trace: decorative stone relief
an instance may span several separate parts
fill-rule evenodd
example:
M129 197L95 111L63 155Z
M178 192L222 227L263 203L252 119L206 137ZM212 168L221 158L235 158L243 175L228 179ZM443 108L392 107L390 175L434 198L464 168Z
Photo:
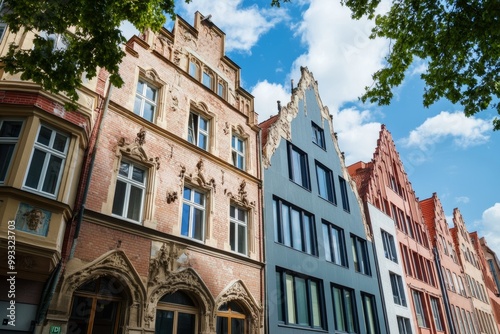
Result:
M38 208L34 207L29 204L25 203L20 203L16 216L16 229L22 231L42 236L47 236L49 226L52 213L48 211Z
M148 296L144 321L147 328L151 328L155 321L155 313L158 302L164 295L173 293L180 290L191 294L198 302L202 314L201 325L201 333L207 332L213 325L212 316L214 308L214 300L209 290L203 281L193 268L184 268L177 271L168 273L162 281L155 282L150 288L150 292Z
M150 265L148 285L154 285L166 281L168 275L182 267L182 268L189 267L189 253L185 249L185 247L180 247L175 243L165 242L157 253L155 257L150 260Z
M168 192L167 195L166 199L168 204L173 203L178 199L178 193L175 191L171 191L173 192Z
M255 207L255 201L249 202L247 197L248 197L246 189L246 182L247 181L243 180L240 185L238 189L237 194L233 194L232 192L227 192L227 189L225 189L225 194L229 197L235 202L241 206L248 207Z
M148 163L155 166L154 167L158 170L160 166L159 157L149 158L142 146L146 143L146 132L144 128L141 128L136 137L132 143L127 143L126 139L123 137L119 140L118 145L119 149L124 152L128 155L140 161Z
M260 329L263 327L264 323L263 324L264 310L258 304L249 292L242 281L238 280L233 283L216 298L216 302L214 310L215 312L224 304L232 301L236 301L243 306L248 315L250 319L251 327L250 329L251 333L256 334L260 333ZM214 313L214 317L216 316Z
M230 127L228 122L225 122L224 126L223 131L225 135L228 135L230 131Z
M186 177L190 182L195 183L204 188L209 189L213 189L214 193L216 192L216 183L215 178L211 177L211 178L206 177L204 171L204 164L203 159L200 159L196 165L196 172L194 173L186 174L186 167L181 165L181 170L179 175L180 179L180 186L182 190L183 185L183 181Z

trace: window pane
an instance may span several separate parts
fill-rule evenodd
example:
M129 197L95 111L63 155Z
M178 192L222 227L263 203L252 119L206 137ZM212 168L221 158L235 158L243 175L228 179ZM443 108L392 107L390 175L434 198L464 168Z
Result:
M341 331L345 331L346 329L344 323L344 311L342 294L340 289L335 287L332 288L333 292L333 301L334 305L335 321L335 329Z
M232 318L231 321L231 334L244 334L244 319Z
M49 147L51 135L53 131L43 126L40 129L37 140L37 142L42 144Z
M148 102L144 102L143 118L144 118L149 121L152 121L153 119L153 118L155 107L156 106Z
M139 81L138 82L136 92L140 94L143 94L145 84L143 83L145 82Z
M241 225L239 225L238 230L238 251L243 254L246 254L246 242L247 238L246 233L246 227Z
M203 240L203 228L204 216L203 211L202 211L198 209L194 209L193 229L193 233L192 237L198 240Z
M7 170L9 166L14 150L16 144L0 144L0 157L6 157L1 159L0 160L0 182L4 181L6 176Z
M123 176L128 177L129 169L129 164L125 162L121 162L119 172L119 174Z
M229 333L228 324L228 318L224 317L217 317L216 333L219 334L227 334Z
M134 166L133 169L132 179L141 183L144 183L144 177L145 171L141 169Z
M52 155L50 158L45 177L42 189L42 191L53 194L55 193L58 180L61 168L62 163L62 159L58 157Z
M190 206L186 204L183 204L182 223L181 230L181 234L185 236L189 236L189 226L191 210L190 211Z
M318 286L316 282L312 281L310 284L311 296L312 312L313 322L313 326L317 327L321 327L322 325L320 306L319 291Z
M346 317L347 331L350 332L355 332L356 330L355 322L354 307L354 299L353 301L354 296L352 295L351 291L347 290L344 291L346 313Z
M205 198L204 194L197 191L194 191L194 202L200 205L204 206L205 204Z
M280 272L276 272L276 286L277 294L276 299L277 297L278 313L278 321L280 322L284 322L284 308L283 301L284 303L283 294L283 286L281 278L282 278L281 274Z
M117 181L116 185L114 198L112 212L114 214L121 215L119 216L123 215L123 212L125 201L126 184L125 183L121 181Z
M293 283L293 277L290 275L286 275L286 288L287 306L287 310L288 322L291 323L296 324L295 311L295 299Z
M0 137L7 137L16 138L19 136L22 126L23 121L4 121L0 129Z
M290 225L289 208L288 206L282 205L282 211L283 231L283 238L282 242L287 246L291 246L291 234Z
M294 150L292 150L292 159L293 177L293 181L301 185L303 184L301 168L301 160L300 153Z
M200 134L199 137L199 141L198 146L203 149L206 150L207 148L207 136L203 134Z
M297 211L292 209L292 230L293 244L293 248L300 250L303 250L302 241L302 233L301 228L300 213Z
M152 88L151 86L147 85L146 89L146 93L145 95L149 100L154 101L156 100L156 89Z
M155 333L158 334L172 334L173 332L173 325L174 313L173 311L161 310L157 310L156 316L155 329Z
M178 316L177 333L180 334L180 333L185 334L195 334L195 325L196 323L194 314L182 313L178 312Z
M45 159L46 153L39 150L35 148L32 158L25 184L28 187L36 189L38 188L38 186Z
M57 133L56 134L55 139L53 144L53 148L58 151L63 152L65 152L66 147L67 137L61 134Z
M329 230L328 225L324 224L322 224L323 241L325 253L325 259L328 261L332 261L331 252L330 240L329 235Z
M306 291L306 283L304 279L296 277L295 280L295 291L297 302L297 310L298 324L305 325L309 325L308 309L307 307L308 303Z
M131 186L130 192L130 196L128 206L127 218L129 218L136 221L140 221L141 216L140 216L142 204L142 199L143 191L142 189L137 187Z
M303 215L304 225L303 223L304 231L304 237L305 247L304 251L310 254L316 254L315 248L315 242L314 242L311 219L308 215Z
M200 118L200 129L206 131L208 130L208 121L201 117Z
M138 115L142 114L141 113L142 103L143 99L137 96L135 97L134 106L134 113Z
M231 223L230 226L230 243L231 249L232 251L236 251L236 232L235 234L236 225L235 223Z
M333 251L334 261L337 264L341 265L345 265L341 251L340 244L341 246L341 239L340 232L336 228L332 228L331 231L332 247Z

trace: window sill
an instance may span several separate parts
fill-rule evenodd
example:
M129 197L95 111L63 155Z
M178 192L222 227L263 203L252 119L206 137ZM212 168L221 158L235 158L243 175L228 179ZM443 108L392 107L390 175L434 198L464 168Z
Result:
M328 333L328 330L327 330L320 328L315 328L307 326L303 326L294 324L288 324L280 323L279 322L278 327L286 328L295 329L305 330L315 332Z

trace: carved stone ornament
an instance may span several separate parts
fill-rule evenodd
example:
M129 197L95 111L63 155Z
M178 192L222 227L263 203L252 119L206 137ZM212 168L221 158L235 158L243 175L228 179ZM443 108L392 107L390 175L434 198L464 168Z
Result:
M246 182L244 179L239 186L237 194L233 194L232 192L227 192L227 189L225 189L225 194L229 197L235 202L241 206L248 207L255 207L255 201L249 202L248 197L248 195L246 189Z
M180 186L182 190L183 182L186 177L190 182L195 183L202 187L206 189L213 189L214 193L216 192L216 183L215 178L211 177L210 179L205 176L204 169L204 164L203 159L200 159L196 165L196 172L194 173L186 174L186 167L181 165L181 170L179 175L180 179Z
M168 192L167 195L166 199L168 204L173 203L178 199L178 193L175 191L170 191L172 192Z
M157 253L155 258L150 259L150 265L148 285L155 285L166 280L168 275L173 272L182 267L189 267L189 255L185 248L181 248L175 243L165 242Z
M264 312L263 308L259 306L255 299L251 295L247 288L241 280L238 280L233 283L216 298L216 303L214 308L215 312L224 304L229 302L234 301L241 305L250 318L251 326L250 332L254 334L260 333L260 328L262 328L264 324L263 322Z
M146 142L146 132L142 127L137 135L133 143L128 143L123 136L118 142L118 146L120 150L129 156L138 160L149 164L154 166L158 171L160 164L159 157L149 158L146 152L143 147Z
M175 272L171 272L155 285L150 287L150 291L147 303L147 307L144 319L146 327L150 328L154 325L155 321L156 308L159 301L165 295L174 293L179 290L189 293L193 298L197 300L201 313L203 316L201 320L201 332L205 332L212 327L212 323L210 315L213 314L214 306L214 300L208 288L201 278L193 268L186 268Z

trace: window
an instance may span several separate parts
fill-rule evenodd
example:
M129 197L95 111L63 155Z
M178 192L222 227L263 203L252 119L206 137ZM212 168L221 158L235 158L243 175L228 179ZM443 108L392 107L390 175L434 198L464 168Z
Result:
M275 241L277 242L312 255L317 255L316 236L314 225L314 218L310 213L306 212L299 208L291 205L279 199L275 198L273 205L275 236Z
M203 71L203 75L202 80L203 85L204 85L210 89L212 89L212 84L213 78L212 80L212 75L205 71Z
M296 183L309 190L310 190L310 184L307 154L302 151L293 145L289 143L288 148L289 176L292 181Z
M434 298L435 297L430 297L432 312L434 319L434 321L436 328L437 331L443 331L443 326L441 316L440 308L438 299Z
M142 215L145 191L146 187L146 178L147 172L143 169L127 161L123 161L122 160L117 178L112 210L113 214L138 222L142 219Z
M390 234L387 232L381 229L381 233L383 244L384 249L385 257L390 260L397 263L397 255L395 245L394 237Z
M230 205L230 242L231 250L243 254L247 255L247 211L234 205Z
M390 273L390 278L392 289L394 301L397 305L407 306L405 295L405 291L403 283L401 276L398 275L393 273Z
M160 299L157 306L155 328L155 334L171 333L172 334L194 334L198 332L197 316L198 310L195 303L193 301L188 295L180 291L174 292L176 293L166 295Z
M467 296L465 288L463 281L462 276L458 276L459 282L459 284L460 294L464 296Z
M414 305L417 321L418 326L421 327L427 327L427 324L423 307L421 297L421 293L415 290L412 290Z
M232 301L222 305L219 309L217 315L216 334L243 334L247 333L245 329L245 315L242 309L239 305Z
M411 328L411 324L409 319L408 318L400 317L398 315L397 319L399 334L412 334Z
M208 150L209 130L209 121L201 116L197 114L191 112L189 116L188 127L188 141L193 144L204 150Z
M116 279L111 277L103 277L98 279L84 284L76 290L74 294L68 326L68 332L76 333L89 334L98 332L103 333L115 334L120 333L123 326L124 319L123 315L124 313L125 299L123 294L121 293L124 289L123 285Z
M0 120L0 155L3 159L0 159L0 183L4 183L15 149L15 147L18 141L22 126L23 122L19 120Z
M244 170L245 168L245 141L239 137L233 134L232 137L232 159L233 165L240 169Z
M345 246L344 231L340 228L334 225L327 222L323 221L322 226L323 240L325 255L326 260L345 267L347 266L347 259L346 255Z
M196 63L192 61L190 61L189 64L189 74L196 79L199 80L199 73L200 73L199 69L199 65Z
M217 93L220 97L225 98L225 93L226 89L225 88L226 86L224 82L220 81L219 80L217 87Z
M3 37L4 34L7 27L7 26L4 22L0 22L0 42L2 41Z
M41 124L38 132L25 181L24 186L49 195L56 196L62 173L66 157L69 141L68 136Z
M327 168L316 161L316 170L318 186L319 195L330 202L336 204L336 196L334 187L333 176L332 171Z
M343 209L348 212L350 212L350 208L349 204L347 188L346 180L343 178L339 176L339 181L341 192L342 201Z
M366 241L354 235L351 235L352 250L353 254L354 266L355 270L366 275L371 275L370 265L369 263L368 252L367 248Z
M332 288L332 294L334 313L335 330L350 333L358 333L358 328L356 314L356 307L354 291L350 289L343 287L334 285Z
M313 143L314 143L323 149L325 149L326 145L325 147L324 131L318 125L313 122L312 123L312 139Z
M363 306L363 312L365 321L366 333L369 334L376 334L380 333L377 316L376 307L375 297L372 295L364 293L361 293Z
M285 271L276 271L276 280L278 295L278 321L285 324L290 324L315 328L321 329L325 329L323 310L322 287L320 281L306 276L301 276Z
M198 240L203 241L204 239L206 212L206 198L205 194L186 185L183 192L183 203L182 218L181 235Z
M139 79L136 90L136 94L134 106L134 113L142 117L151 122L153 121L155 113L157 102L157 89L153 87L149 84Z

